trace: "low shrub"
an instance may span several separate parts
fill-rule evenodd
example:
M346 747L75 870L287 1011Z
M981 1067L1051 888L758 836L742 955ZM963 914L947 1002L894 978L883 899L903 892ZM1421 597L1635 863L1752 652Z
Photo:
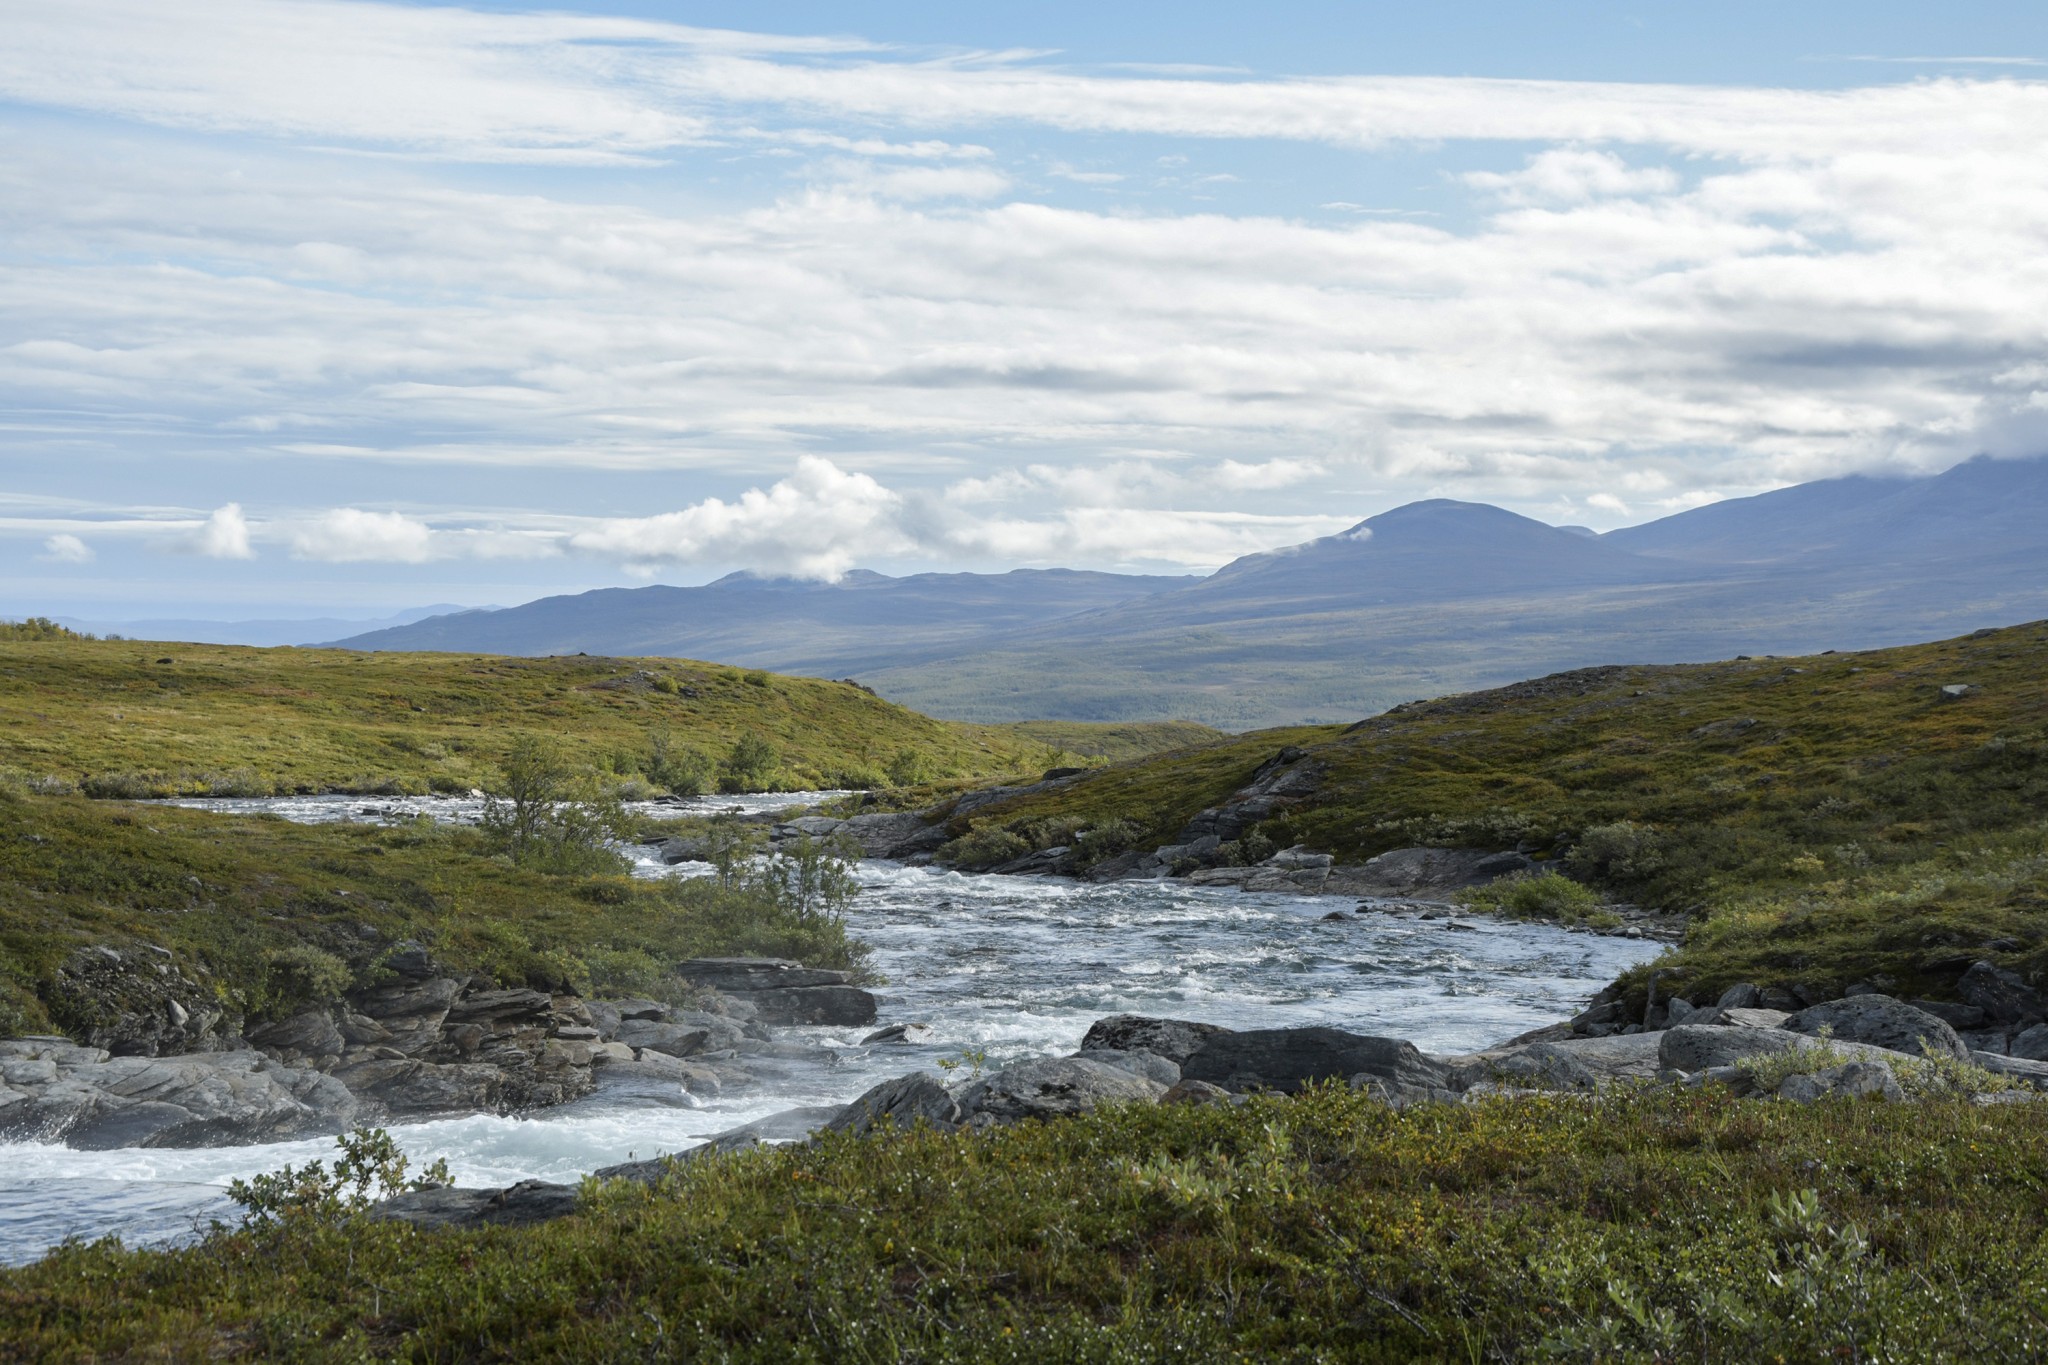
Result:
M1602 909L1598 896L1588 887L1555 871L1513 874L1483 886L1465 889L1454 896L1455 902L1466 907L1512 918L1612 927L1620 922L1618 916Z

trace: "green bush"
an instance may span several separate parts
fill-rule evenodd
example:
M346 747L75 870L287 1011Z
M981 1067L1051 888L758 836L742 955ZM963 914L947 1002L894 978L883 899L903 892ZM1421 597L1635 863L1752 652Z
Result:
M1454 897L1457 904L1513 918L1556 921L1569 924L1586 923L1609 927L1619 923L1618 917L1601 909L1599 898L1590 888L1554 871L1512 874L1489 884L1460 891Z
M780 754L774 745L759 735L749 732L738 739L720 767L720 790L733 793L756 792L774 789Z

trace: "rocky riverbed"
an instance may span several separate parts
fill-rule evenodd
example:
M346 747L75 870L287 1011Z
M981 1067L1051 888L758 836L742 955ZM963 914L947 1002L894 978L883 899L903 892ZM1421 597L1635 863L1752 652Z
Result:
M1066 1120L1105 1104L1204 1104L1240 1102L1251 1094L1291 1094L1319 1082L1367 1090L1396 1107L1558 1093L1592 1096L1617 1085L1718 1085L1761 1101L1807 1103L1839 1098L1903 1103L1914 1096L1965 1096L1979 1105L2048 1101L2048 1063L1971 1050L1944 1019L1887 996L1865 993L1788 1014L1750 1004L1755 987L1737 987L1724 1003L1689 1011L1672 1027L1597 1036L1577 1035L1569 1024L1552 1026L1470 1054L1428 1054L1407 1041L1322 1026L1237 1030L1201 1021L1122 1015L1097 1020L1070 1057L1036 1059L952 1081L919 1070L879 1083L843 1107L797 1108L729 1130L683 1152L602 1168L596 1175L656 1184L681 1160L826 1134L923 1125L942 1131L981 1130L1022 1122ZM565 1183L528 1181L493 1189L438 1188L402 1195L379 1206L378 1215L425 1227L536 1222L574 1212L578 1191Z

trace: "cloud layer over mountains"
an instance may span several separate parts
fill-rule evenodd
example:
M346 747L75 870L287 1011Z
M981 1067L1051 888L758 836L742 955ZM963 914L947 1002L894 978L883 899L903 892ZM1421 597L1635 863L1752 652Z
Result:
M1446 492L1604 526L1856 467L1940 468L1967 454L2048 449L2048 85L2028 80L1929 80L1828 91L1451 78L1202 76L1080 70L1039 54L903 52L855 39L725 33L639 20L308 0L221 0L203 7L84 0L5 7L0 138L0 385L10 448L41 471L0 522L42 574L105 572L110 547L165 548L278 564L511 564L564 557L637 571L736 566L830 578L862 562L1214 565L1334 530L1406 498Z

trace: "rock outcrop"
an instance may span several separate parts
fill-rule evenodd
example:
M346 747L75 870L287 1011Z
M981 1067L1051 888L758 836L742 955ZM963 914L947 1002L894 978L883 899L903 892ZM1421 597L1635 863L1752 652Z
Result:
M251 1049L170 1057L116 1056L57 1037L31 1037L0 1041L0 1136L58 1142L90 1151L126 1147L199 1147L285 1139L339 1132L361 1120L363 1107L342 1083L320 1072L289 1067Z

